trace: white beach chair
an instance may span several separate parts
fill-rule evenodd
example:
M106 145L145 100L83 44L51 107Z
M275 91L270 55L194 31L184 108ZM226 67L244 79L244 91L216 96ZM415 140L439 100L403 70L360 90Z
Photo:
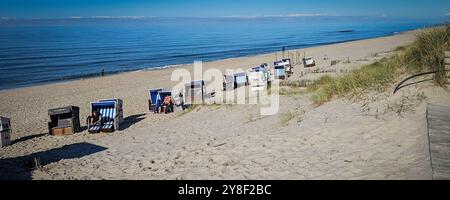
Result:
M191 83L185 84L185 95L184 93L185 101L184 99L185 104L189 105L196 104L204 104L205 87L205 83L203 80L199 80L197 81L192 81Z
M284 79L287 77L291 76L293 73L293 71L290 59L283 59L280 61L275 61L274 63L274 67L275 71L274 75L276 79Z
M305 68L311 67L315 67L316 65L315 60L311 57L306 57L304 58L303 59L303 64Z

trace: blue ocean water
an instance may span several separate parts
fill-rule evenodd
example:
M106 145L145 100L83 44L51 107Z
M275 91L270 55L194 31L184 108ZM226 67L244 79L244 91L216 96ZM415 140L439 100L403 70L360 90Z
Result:
M442 22L442 19L415 20L411 19L395 19L375 17L265 17L261 18L157 18L135 19L68 19L24 20L0 20L0 89L8 89L99 75L99 70L104 69L106 74L143 69L148 69L173 65L190 63L196 60L207 61L279 51L283 46L287 49L292 49L390 35L398 32L431 26Z

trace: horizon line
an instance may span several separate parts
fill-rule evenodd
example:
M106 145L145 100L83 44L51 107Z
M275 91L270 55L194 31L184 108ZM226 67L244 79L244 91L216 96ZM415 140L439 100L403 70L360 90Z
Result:
M440 16L417 17L409 16L391 16L383 14L379 15L342 15L338 14L316 13L290 13L292 14L280 15L240 15L218 16L101 16L103 15L95 16L81 16L59 17L51 17L53 18L45 17L41 17L23 18L3 16L0 17L0 20L4 21L7 20L71 20L94 19L127 19L132 20L155 19L186 18L196 18L200 19L215 18L246 19L269 18L296 18L319 17L360 17L383 18L406 19L422 19L439 18L443 18L450 17L450 13L447 13Z

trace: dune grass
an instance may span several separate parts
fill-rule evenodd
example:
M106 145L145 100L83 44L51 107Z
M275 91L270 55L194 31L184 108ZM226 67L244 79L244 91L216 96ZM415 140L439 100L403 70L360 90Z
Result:
M397 77L400 72L397 67L401 63L396 63L399 59L397 55L390 58L386 58L372 64L364 66L362 68L355 70L348 74L343 76L334 78L329 76L323 76L312 84L307 90L314 93L312 99L316 105L320 105L330 100L336 96L355 95L370 89L374 89L378 91L382 91L392 84L395 77Z
M290 123L289 122L295 118L296 118L296 113L292 112L293 111L289 111L285 113L280 114L279 121L282 126L286 126Z
M282 86L284 87L280 87L279 94L279 95L288 96L293 96L300 95L306 92L299 87L294 87L286 86Z
M445 57L444 52L450 50L450 26L448 25L444 28L436 28L426 32L418 35L416 41L410 46L405 50L405 57L406 61L413 70L420 71L437 71L435 76L435 80L438 85L443 86L447 79L445 71L445 65L444 61Z
M444 50L450 50L450 26L449 26L429 30L417 35L417 40L412 44L408 46L394 49L395 54L389 58L384 58L379 61L352 71L352 72L343 76L337 77L324 76L314 82L308 87L308 91L313 92L312 99L316 105L321 105L335 97L341 97L349 95L355 95L370 90L383 91L393 84L400 75L404 73L411 73L425 71L438 71L435 75L434 79L438 85L443 86L447 80L444 63Z

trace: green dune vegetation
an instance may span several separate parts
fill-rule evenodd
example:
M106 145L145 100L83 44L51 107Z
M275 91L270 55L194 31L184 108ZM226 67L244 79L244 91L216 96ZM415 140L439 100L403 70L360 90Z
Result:
M421 72L436 71L433 79L437 85L444 86L447 79L445 71L444 61L445 57L444 52L450 49L450 24L443 27L436 28L422 32L417 35L417 40L411 45L396 48L393 55L372 64L367 65L355 70L348 74L337 77L324 76L314 82L308 87L308 91L313 93L312 98L315 104L319 106L335 97L353 96L369 91L384 91L390 87L400 77L406 74L412 74Z

